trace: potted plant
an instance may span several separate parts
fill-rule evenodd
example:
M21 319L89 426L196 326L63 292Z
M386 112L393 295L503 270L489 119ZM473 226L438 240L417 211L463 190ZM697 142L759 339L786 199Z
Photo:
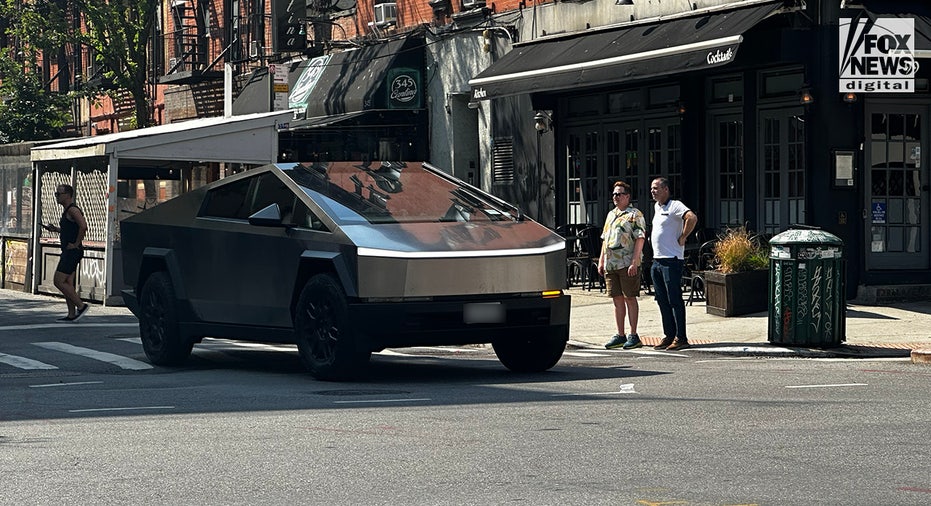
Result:
M765 244L759 244L744 226L737 228L731 228L719 235L713 251L712 270L705 271L706 309L707 313L722 316L734 316L751 313L765 311L768 304L768 252Z

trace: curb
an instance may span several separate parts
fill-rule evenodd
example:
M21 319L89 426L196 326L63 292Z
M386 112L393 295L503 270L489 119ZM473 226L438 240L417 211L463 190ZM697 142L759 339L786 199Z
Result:
M921 348L919 349L913 349L910 354L911 362L917 364L931 364L931 348Z
M691 347L681 352L686 353L691 351L733 356L760 357L834 358L908 358L911 352L912 362L931 363L931 349L917 350L899 347L848 345L828 349L778 346L766 343L735 343L731 344L717 343L693 343ZM604 350L603 346L570 339L568 344L576 348L598 350ZM652 346L645 338L643 346L648 347ZM917 360L915 351L920 352Z

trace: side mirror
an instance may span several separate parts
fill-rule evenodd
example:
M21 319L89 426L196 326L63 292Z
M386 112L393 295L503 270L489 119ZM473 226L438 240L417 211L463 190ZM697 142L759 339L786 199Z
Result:
M256 212L248 217L248 222L252 225L270 227L280 227L284 226L280 210L277 203L273 203L268 206Z

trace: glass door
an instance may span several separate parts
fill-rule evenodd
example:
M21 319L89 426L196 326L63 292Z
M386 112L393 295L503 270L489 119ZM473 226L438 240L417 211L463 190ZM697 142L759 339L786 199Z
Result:
M800 108L761 111L760 148L761 186L759 200L762 206L760 217L761 224L757 229L765 234L774 235L786 230L791 224L805 224L807 220L805 202L806 185L805 144L805 124L804 111Z
M599 159L598 126L593 127L576 127L568 130L566 150L567 192L566 198L567 206L567 223L574 224L599 223L603 219L598 205L599 201L598 175Z
M717 211L718 228L723 230L729 227L738 227L744 223L744 136L743 122L740 115L723 115L713 117L713 134L712 165L711 176L713 184L711 193L719 204Z
M928 169L923 152L927 151L924 131L927 118L927 108L886 106L877 104L867 110L868 127L866 153L866 215L867 269L924 269L929 268Z

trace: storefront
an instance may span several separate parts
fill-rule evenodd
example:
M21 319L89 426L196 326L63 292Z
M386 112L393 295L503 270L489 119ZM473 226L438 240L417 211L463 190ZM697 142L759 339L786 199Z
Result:
M58 223L61 213L53 194L59 184L70 184L75 188L77 205L83 210L88 223L88 230L85 240L85 256L78 268L77 288L83 299L118 305L122 287L119 222L124 218L234 172L278 161L278 131L293 117L290 111L238 116L201 119L100 136L88 137L34 147L31 152L36 194L34 216L31 221L33 259L30 291L58 294L51 280L61 251L57 235L41 229L41 223Z
M286 160L317 161L389 160L426 160L428 155L428 125L423 74L425 41L422 34L407 34L395 40L357 47L290 64L273 65L257 71L237 97L233 105L234 113L292 109L296 111L296 118L281 135L281 146Z
M675 195L696 210L701 219L696 241L711 238L726 228L744 225L765 238L797 224L816 225L841 237L848 246L848 296L876 301L931 296L928 209L927 133L930 101L927 84L931 69L919 69L913 92L873 94L862 91L849 95L838 92L838 24L842 18L875 18L878 14L864 9L839 9L835 2L743 2L741 8L718 8L516 45L514 49L471 81L475 102L529 93L534 108L555 132L554 161L557 167L557 223L601 223L609 207L612 181L626 179L635 189L634 204L650 217L653 210L648 188L654 177L668 177ZM930 49L926 19L915 14L918 51Z

